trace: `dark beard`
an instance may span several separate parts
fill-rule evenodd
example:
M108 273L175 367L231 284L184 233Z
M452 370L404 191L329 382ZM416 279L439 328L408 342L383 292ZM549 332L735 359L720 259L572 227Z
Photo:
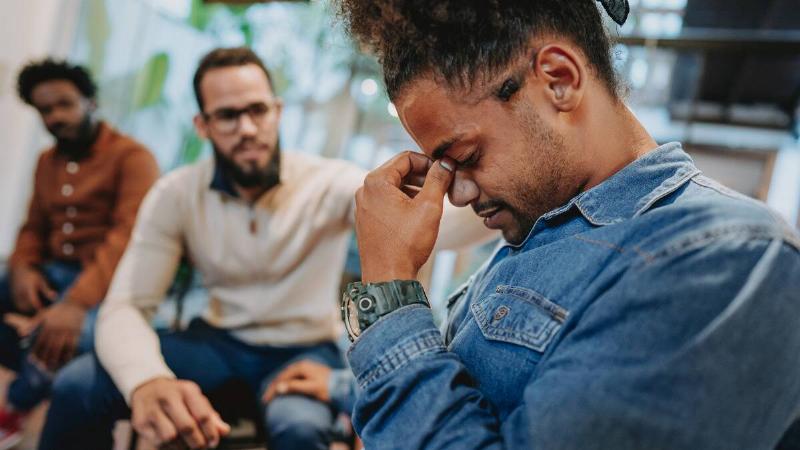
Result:
M260 188L265 192L280 183L280 157L281 153L280 142L278 139L271 159L263 169L255 169L248 171L244 170L231 159L224 155L212 140L212 145L216 164L220 167L227 178L240 187L245 189L256 188Z
M56 148L58 152L64 155L71 160L79 160L85 158L89 153L91 147L94 143L97 137L97 133L98 129L95 125L90 114L86 114L81 121L78 128L78 135L75 139L67 138L61 138L51 130L50 131L56 139Z
M505 199L494 199L474 207L476 212L494 207L500 207L510 212L517 226L514 230L503 231L503 238L512 245L519 245L525 241L539 217L548 212L563 205L581 191L581 185L576 175L569 170L568 151L562 138L552 130L548 128L534 110L530 109L522 113L520 126L524 128L530 140L530 148L539 148L533 158L522 163L525 167L536 168L521 178L510 181L510 190L515 196ZM541 180L537 183L530 185L530 180Z

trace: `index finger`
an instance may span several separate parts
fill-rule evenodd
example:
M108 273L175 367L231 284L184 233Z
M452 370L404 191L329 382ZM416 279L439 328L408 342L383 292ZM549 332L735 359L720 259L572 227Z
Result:
M425 175L431 166L433 161L425 155L417 152L406 151L397 155L373 171L373 175L388 182L397 187L401 187L407 177L415 175Z
M193 448L198 448L206 445L206 441L196 420L185 405L177 398L172 398L161 405L162 410L171 421L178 433L189 446Z
M43 305L41 300L39 296L39 290L37 286L31 285L27 290L28 304L36 310L42 309Z
M303 378L305 374L303 367L302 361L291 364L281 371L270 383L262 397L262 401L269 402L275 395L278 386L282 383L294 378Z

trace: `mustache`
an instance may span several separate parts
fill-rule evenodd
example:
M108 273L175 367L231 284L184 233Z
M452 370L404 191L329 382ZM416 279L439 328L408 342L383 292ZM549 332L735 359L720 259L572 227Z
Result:
M232 147L231 153L234 154L244 151L246 147L251 146L256 146L261 147L272 148L272 146L267 140L263 140L252 138L244 138Z

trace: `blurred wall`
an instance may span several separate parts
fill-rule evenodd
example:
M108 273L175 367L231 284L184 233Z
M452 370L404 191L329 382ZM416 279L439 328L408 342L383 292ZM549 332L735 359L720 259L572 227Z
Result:
M19 100L16 93L16 76L21 66L31 59L43 57L47 55L66 56L69 52L79 12L79 2L72 0L9 0L0 2L0 128L0 145L3 161L0 165L0 209L2 216L0 223L0 259L5 260L13 248L14 240L28 202L34 165L39 151L50 142L49 137L41 124L36 112Z

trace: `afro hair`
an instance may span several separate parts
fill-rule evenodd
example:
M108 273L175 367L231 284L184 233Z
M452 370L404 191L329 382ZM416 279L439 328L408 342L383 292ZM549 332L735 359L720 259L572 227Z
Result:
M619 88L611 57L611 41L595 0L444 0L433 2L426 0L336 0L336 10L352 37L366 50L375 53L383 69L385 83L390 97L394 98L406 83L424 73L432 73L454 86L468 87L481 77L492 77L527 50L531 38L549 34L567 37L581 49L594 72L614 96L618 95Z
M58 61L48 58L42 61L32 62L23 67L18 77L17 89L20 98L28 104L32 104L31 94L35 87L44 82L54 80L66 80L72 82L82 94L84 96L89 99L94 99L97 92L97 87L86 69L77 65L72 65L64 61Z

